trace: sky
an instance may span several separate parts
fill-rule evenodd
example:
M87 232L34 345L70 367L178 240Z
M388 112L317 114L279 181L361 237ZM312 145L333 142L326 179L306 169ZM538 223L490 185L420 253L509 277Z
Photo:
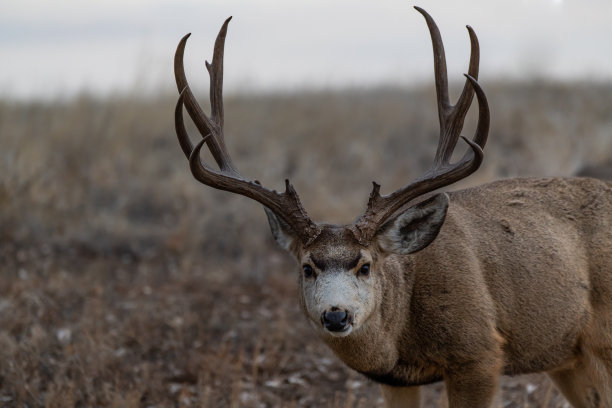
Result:
M432 57L429 36L424 19L412 7L419 4L433 16L441 30L446 48L450 79L461 81L469 58L469 44L466 23L474 28L481 42L481 79L511 78L516 79L547 78L558 80L612 80L612 0L424 0L418 3L400 0L125 0L1 0L0 8L0 98L38 99L63 98L86 92L103 95L118 93L152 93L170 90L174 86L172 60L177 43L184 34L192 32L185 54L186 74L195 88L207 89L208 79L203 60L211 58L214 39L225 18L233 16L226 41L225 88L227 92L246 92L355 87L386 85L410 86L432 81Z

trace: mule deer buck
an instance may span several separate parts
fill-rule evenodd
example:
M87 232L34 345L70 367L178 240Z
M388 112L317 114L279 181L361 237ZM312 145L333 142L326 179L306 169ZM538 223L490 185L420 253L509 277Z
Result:
M419 407L419 386L444 380L450 408L490 407L493 403L499 376L546 371L574 408L612 407L612 183L585 178L509 179L459 191L432 193L472 174L481 165L490 119L486 96L478 82L479 44L473 29L467 26L471 42L471 55L466 83L456 105L450 104L443 44L435 21L422 9L416 8L425 18L432 38L440 130L440 138L431 171L389 195L381 195L375 182L365 212L351 225L317 224L308 217L293 186L288 181L282 194L243 177L232 162L223 138L224 115L222 93L224 43L230 16L224 23L215 42L212 64L206 63L210 78L211 117L203 112L188 85L183 68L183 56L188 34L180 41L175 56L175 77L180 94L175 112L176 133L194 177L206 185L249 197L264 205L274 239L294 256L301 267L299 282L301 308L322 339L345 364L381 384L387 406ZM457 163L450 162L475 93L480 111L473 140L462 137L469 149ZM183 123L183 106L204 138L193 147ZM199 154L206 143L219 169L202 162Z

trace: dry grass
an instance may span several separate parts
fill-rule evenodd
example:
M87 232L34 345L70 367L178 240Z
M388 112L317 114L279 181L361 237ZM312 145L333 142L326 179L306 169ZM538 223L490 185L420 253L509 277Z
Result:
M298 307L293 263L271 240L261 207L246 199L205 188L193 181L173 133L172 115L175 96L152 99L122 98L103 100L86 97L63 103L0 103L0 406L13 407L167 407L267 406L360 407L381 406L377 386L344 367L312 333ZM418 90L380 90L227 98L226 118L229 147L241 172L279 189L285 176L291 178L314 219L347 223L363 209L372 180L378 180L387 192L419 174L429 164L435 148L437 128L433 88ZM569 175L585 164L603 162L612 156L612 85L595 84L498 84L486 84L494 118L484 166L468 183L476 184L500 177L526 175ZM503 379L503 407L563 407L563 401L544 376L532 376ZM426 388L427 406L445 406L440 384Z

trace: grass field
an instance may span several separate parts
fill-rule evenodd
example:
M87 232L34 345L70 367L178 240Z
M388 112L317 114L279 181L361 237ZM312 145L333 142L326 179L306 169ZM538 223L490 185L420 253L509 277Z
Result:
M5 407L293 407L381 407L381 397L377 385L344 367L312 332L298 307L295 265L273 242L261 206L247 199L207 188L193 181L173 131L174 95L147 99L118 97L101 100L85 96L70 101L29 103L0 100L0 406ZM302 94L233 96L226 98L226 137L235 162L243 174L279 190L285 177L290 177L312 218L319 221L349 222L364 209L373 179L388 193L421 174L433 160L438 130L433 85L413 90L382 89ZM482 168L463 185L472 185L511 176L570 175L585 165L602 163L612 158L612 84L499 83L485 84L492 111L492 127ZM504 378L502 393L502 407L564 407L564 402L545 376ZM426 407L446 406L438 384L426 388ZM473 132L475 118L471 115L464 134Z

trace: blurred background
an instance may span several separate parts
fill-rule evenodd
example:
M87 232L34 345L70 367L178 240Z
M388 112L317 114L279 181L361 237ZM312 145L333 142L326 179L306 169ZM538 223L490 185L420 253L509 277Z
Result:
M211 58L214 39L225 18L232 16L226 43L225 78L226 142L241 173L277 190L289 176L313 220L349 223L364 209L373 179L388 193L422 174L432 162L438 135L431 44L425 22L408 1L210 1L108 1L104 2L5 0L0 5L0 269L0 407L26 406L207 407L233 406L356 407L383 406L377 385L344 367L312 332L298 307L295 264L273 243L261 206L245 198L207 188L193 180L174 134L173 114L176 97L172 66L175 47L184 34L192 32L185 54L187 76L204 110L208 111L208 78L203 61ZM531 176L611 175L612 137L612 24L612 3L604 0L473 1L419 3L435 18L444 38L453 100L459 95L470 55L466 23L474 27L481 44L480 82L488 95L492 115L491 130L481 169L451 190L506 177ZM563 407L565 403L545 376L535 375L503 379L500 404L505 407ZM447 406L439 383L425 389L426 406ZM476 119L473 108L463 131L472 134Z
M4 95L21 99L69 97L84 92L100 95L130 92L139 94L171 90L172 86L171 65L173 51L180 38L187 32L193 33L186 59L194 72L193 83L207 85L200 70L204 59L210 57L213 39L225 18L235 16L229 31L225 73L227 90L233 93L268 91L359 87L392 84L413 87L431 79L431 52L421 16L412 10L412 1L384 0L376 2L339 0L333 1L284 2L279 0L246 1L148 0L89 2L66 0L48 2L37 0L4 0L0 6L0 54L4 63L0 78L0 90ZM474 0L461 4L447 0L421 3L437 21L445 37L450 73L459 75L465 70L469 44L465 24L472 24L480 38L483 51L481 68L488 78L579 80L612 79L612 62L609 58L612 4L605 0L504 0L498 1Z

